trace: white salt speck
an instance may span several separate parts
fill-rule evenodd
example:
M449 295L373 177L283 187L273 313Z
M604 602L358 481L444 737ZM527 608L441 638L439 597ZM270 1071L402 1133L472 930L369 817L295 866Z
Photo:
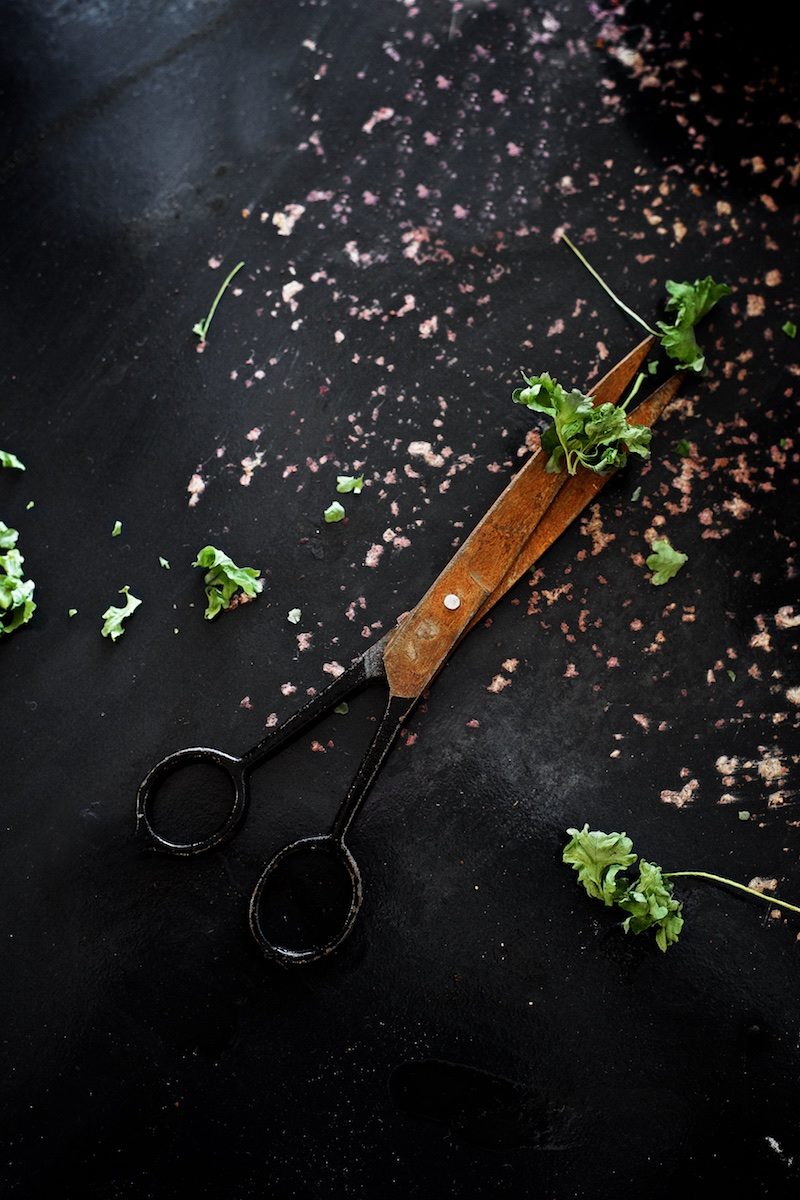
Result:
M291 280L282 287L282 296L283 302L289 304L292 310L295 311L297 307L297 303L293 298L304 288L303 284L296 280Z

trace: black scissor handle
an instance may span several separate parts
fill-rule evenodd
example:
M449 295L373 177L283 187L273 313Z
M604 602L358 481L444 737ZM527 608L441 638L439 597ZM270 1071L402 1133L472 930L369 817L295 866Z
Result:
M363 892L360 872L352 855L342 839L333 833L303 838L287 845L271 859L258 881L251 897L249 916L251 932L265 955L274 962L284 966L307 964L322 959L337 949L351 931L362 902Z
M139 787L136 804L137 829L146 833L156 849L176 855L191 856L206 852L224 843L232 836L245 814L248 799L247 774L241 759L212 748L196 747L179 750L163 759L151 769ZM167 780L188 767L203 764L213 766L225 777L231 799L229 810L221 825L209 835L195 840L183 842L161 834L155 826L155 807L159 792Z

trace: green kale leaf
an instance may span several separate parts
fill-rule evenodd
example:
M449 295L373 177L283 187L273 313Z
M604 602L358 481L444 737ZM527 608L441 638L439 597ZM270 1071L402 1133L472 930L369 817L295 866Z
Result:
M567 831L571 838L563 851L563 861L574 867L578 874L578 881L592 898L600 900L608 907L617 901L618 894L625 891L624 882L617 883L617 875L636 862L637 855L632 852L632 841L623 833L608 834L598 831L590 831L587 823L582 830L571 828Z
M363 488L364 478L363 474L358 476L337 475L337 482L336 491L341 494L352 493L356 495L360 494Z
M339 501L334 501L323 513L325 523L335 523L343 520L346 514L343 506Z
M723 297L731 294L731 289L727 284L716 284L710 275L704 279L680 283L669 280L665 283L668 296L666 311L677 313L672 324L660 321L656 324L660 331L661 343L669 356L675 360L679 368L699 372L703 370L705 363L705 356L695 338L694 327Z
M141 604L141 600L130 593L129 586L125 585L120 591L126 598L124 606L119 607L111 606L102 614L104 621L101 631L102 637L110 637L112 641L116 641L125 631L123 621L133 613Z
M250 600L259 594L263 586L259 571L250 567L241 568L236 566L227 554L210 545L201 549L192 565L207 570L204 579L208 604L204 615L206 619L213 619L221 610L229 608L236 593L240 591Z
M687 555L674 549L667 539L656 539L651 544L652 553L646 559L646 565L653 573L650 581L654 586L662 585L677 574L681 569L688 559Z

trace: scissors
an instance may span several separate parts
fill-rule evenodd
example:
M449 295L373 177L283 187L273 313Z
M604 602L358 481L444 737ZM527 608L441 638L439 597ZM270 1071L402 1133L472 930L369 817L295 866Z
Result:
M387 704L371 742L328 831L292 841L274 854L256 883L249 905L249 928L266 957L283 966L298 965L320 960L338 948L352 930L363 900L361 875L346 840L382 765L413 708L466 633L479 622L596 496L610 477L583 470L572 476L546 472L545 455L538 451L524 464L413 610L354 661L351 666L247 752L238 757L206 747L185 748L167 756L150 771L139 788L136 804L137 827L159 851L182 856L201 855L229 841L247 814L250 775L286 743L363 686L379 682L388 686ZM155 819L156 800L168 780L196 765L216 768L215 776L226 784L227 816L212 833L192 841L178 841L157 831ZM592 392L595 405L618 402L647 356L655 340L648 337L613 367ZM628 415L633 424L651 426L677 392L682 377L674 374Z

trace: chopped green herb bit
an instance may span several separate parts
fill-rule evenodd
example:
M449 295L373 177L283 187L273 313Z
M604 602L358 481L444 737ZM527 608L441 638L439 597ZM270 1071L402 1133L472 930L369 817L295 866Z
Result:
M347 702L342 702L334 707L334 712L338 714L345 715L349 712L349 706Z
M748 810L740 810L738 814L738 819L741 821L749 821L751 814Z
M671 358L675 359L679 368L699 372L705 367L705 357L695 338L694 327L722 298L731 294L731 289L727 284L716 284L710 275L704 279L680 283L670 280L665 283L669 298L666 303L666 310L677 314L673 323L657 322L663 348Z
M795 323L788 319L781 327L784 334L791 339L795 339L797 334L797 327Z
M221 286L216 296L206 317L203 321L197 321L193 327L193 331L202 341L206 341L208 329L214 316L220 301L223 295L240 269L245 265L243 261L237 264L228 275Z
M259 594L263 586L259 571L253 568L241 568L236 566L227 554L210 545L202 548L192 566L206 569L204 580L208 604L204 615L206 619L213 619L221 610L229 608L236 593L240 591L250 600Z
M142 603L140 599L130 594L129 586L125 585L119 592L127 597L124 606L119 607L111 606L102 614L104 621L101 631L102 637L110 637L112 641L116 641L125 631L123 623Z
M630 915L621 923L625 932L640 933L655 927L656 944L664 953L670 944L677 941L684 924L681 914L682 904L673 898L673 884L665 879L659 866L640 858L638 877L629 890L615 901L618 906Z
M780 448L784 450L788 448L790 443L788 437L782 437L779 442Z
M25 472L25 466L17 456L11 452L0 449L0 467L20 470Z
M34 500L30 500L26 505L26 510L30 510L34 508L35 504Z
M607 907L613 905L621 886L616 881L616 876L636 861L637 855L632 852L632 841L624 832L608 834L598 831L590 831L587 823L581 831L571 828L567 831L571 838L563 851L563 861L574 867L578 874L578 881L592 898L602 900Z
M169 561L165 557L159 556L158 560L161 567L168 570L171 569Z
M657 586L662 585L675 576L688 560L688 556L679 551L675 550L667 539L655 539L651 545L652 552L646 559L646 566L653 572L650 583Z
M548 374L525 377L527 387L515 389L512 396L513 401L552 418L552 423L541 437L542 450L548 455L546 471L559 474L563 462L569 474L574 475L580 465L603 476L626 463L628 452L647 458L650 452L651 431L648 427L630 425L625 407L636 392L636 386L623 404L617 405L606 403L595 407L592 398L573 388L569 393Z
M655 360L648 363L648 367L647 367L649 375L653 375L657 373L659 365Z
M356 477L352 476L342 475L337 476L337 482L336 491L341 494L352 493L357 495L361 493L364 481L363 474Z
M686 439L682 439L674 443L675 449L679 456L684 457L692 457L692 449L690 444Z
M324 512L323 516L326 523L333 523L341 521L345 516L345 510L339 501L334 501Z
M24 580L22 566L24 559L16 547L18 531L7 526L0 520L0 551L6 551L0 554L0 637L12 632L30 620L37 606L33 600L35 586L32 580Z
M637 487L632 494L631 498L632 502L637 502L641 495L642 490L641 486L637 486Z
M287 620L293 624L298 624L302 617L301 609L297 608L292 608L287 615Z
M68 611L68 616L71 618L78 614L78 610L75 608L70 608Z
M736 679L736 674L732 669L727 669L726 673L727 673L729 680L733 683Z
M111 537L117 537L121 535L122 529L122 524L120 520L116 520L113 527Z

